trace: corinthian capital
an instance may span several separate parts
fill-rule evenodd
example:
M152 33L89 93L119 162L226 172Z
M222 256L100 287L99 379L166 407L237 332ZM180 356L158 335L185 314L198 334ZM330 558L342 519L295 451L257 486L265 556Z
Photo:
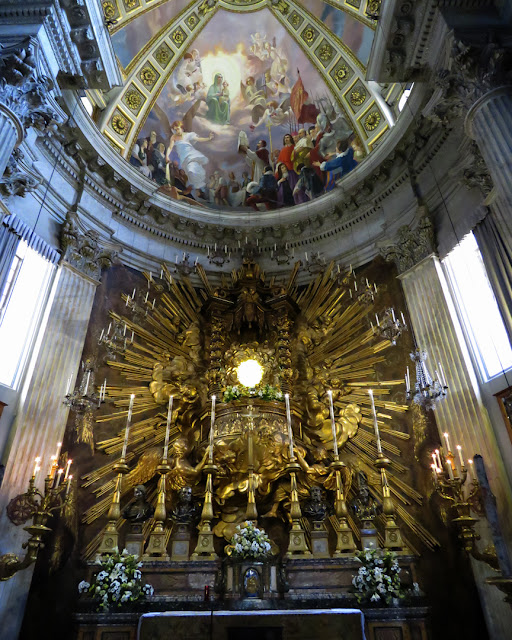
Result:
M3 49L0 53L0 104L15 116L21 128L18 143L28 128L34 127L41 131L46 131L51 123L56 121L58 117L50 105L49 99L53 84L49 78L39 75L37 71L35 48L35 44L30 41L25 41L18 45Z
M399 228L396 244L381 249L381 254L387 262L395 262L399 275L410 269L422 260L436 251L435 242L435 237L433 225L428 214L424 212L424 214L419 220L418 226L413 230L406 226ZM425 209L425 207L420 207L420 209Z
M120 249L118 245L102 241L98 232L91 230L85 230L81 224L77 213L69 211L61 232L61 244L63 251L63 260L86 275L97 280L100 279L102 270L108 268L117 262Z
M442 96L435 108L431 119L449 127L458 117L464 117L475 102L495 88L512 83L511 55L509 50L493 42L480 46L467 45L461 41L455 41L452 48L450 69L444 69L439 72L436 81L437 87L441 89Z

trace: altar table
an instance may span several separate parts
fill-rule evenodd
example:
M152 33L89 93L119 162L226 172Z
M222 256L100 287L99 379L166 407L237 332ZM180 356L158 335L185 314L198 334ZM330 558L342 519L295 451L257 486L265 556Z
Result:
M298 610L207 611L177 611L149 613L142 615L139 622L137 640L365 640L364 629L364 617L359 609L306 609Z

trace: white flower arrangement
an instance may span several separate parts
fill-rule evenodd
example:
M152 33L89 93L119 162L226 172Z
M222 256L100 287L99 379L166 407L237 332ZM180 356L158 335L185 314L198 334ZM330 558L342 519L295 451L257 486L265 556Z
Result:
M254 526L252 522L247 522L242 525L238 525L235 533L230 541L231 551L231 556L243 559L261 559L265 558L271 554L271 546L269 538L265 531Z
M356 553L356 557L362 564L357 573L352 580L352 591L359 602L369 602L389 605L398 604L399 600L406 596L406 592L402 586L400 578L400 568L395 553L387 551L382 553L380 549L368 549Z
M77 587L80 594L87 593L95 599L99 601L98 610L107 611L114 605L120 607L130 602L134 602L142 598L153 595L154 590L151 584L142 584L141 562L137 562L136 556L128 554L125 549L122 554L118 553L107 557L101 562L101 569L94 577L92 583L81 581Z

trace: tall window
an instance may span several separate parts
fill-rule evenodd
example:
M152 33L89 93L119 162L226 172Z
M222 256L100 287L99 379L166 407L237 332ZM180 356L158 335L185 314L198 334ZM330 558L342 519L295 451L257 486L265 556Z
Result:
M463 325L483 380L487 381L512 367L512 350L484 265L475 237L472 233L464 238L455 249L449 253L444 262L454 293Z
M13 388L17 388L30 350L41 315L43 305L54 266L35 251L29 248L25 241L20 241L0 301L0 383Z

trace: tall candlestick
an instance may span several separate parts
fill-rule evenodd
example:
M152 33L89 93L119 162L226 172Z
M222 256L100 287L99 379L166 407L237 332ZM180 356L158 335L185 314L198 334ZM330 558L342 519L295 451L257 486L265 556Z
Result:
M291 419L290 403L289 399L289 395L287 392L285 395L286 414L288 431L289 443L290 458L294 458L294 450L293 435Z
M125 437L123 445L122 454L122 459L125 460L126 456L127 449L129 436L133 405L135 396L134 394L130 394L130 400L125 431Z
M215 413L216 396L212 394L211 399L211 423L209 441L209 460L210 464L213 463L213 457L214 435Z
M369 389L368 391L369 397L370 395L373 417L374 425L374 429L377 442L377 449L379 454L382 454L382 449L379 430L378 427L377 417L374 400L373 394L373 390Z
M329 398L330 408L330 414L332 431L333 441L333 447L334 455L338 457L338 449L336 429L333 404L332 390L328 390L327 393Z
M170 395L169 399L168 408L167 419L165 439L164 445L163 456L164 460L167 460L168 452L168 448L172 415L173 399L173 395Z
M447 448L447 451L450 452L451 450L449 439L449 435L446 431L443 435L445 439Z

